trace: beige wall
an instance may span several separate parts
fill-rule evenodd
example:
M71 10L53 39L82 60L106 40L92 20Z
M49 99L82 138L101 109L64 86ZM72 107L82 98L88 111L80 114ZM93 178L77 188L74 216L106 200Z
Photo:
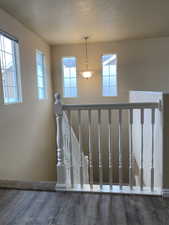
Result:
M0 29L10 33L19 39L20 45L21 69L21 77L22 87L23 103L19 104L11 105L6 106L2 104L2 97L1 95L0 114L0 179L34 180L55 180L55 150L54 127L52 108L52 93L50 67L50 49L48 45L36 35L27 29L20 23L0 9ZM48 90L48 99L39 101L37 98L35 63L35 50L38 49L44 52L46 57Z
M103 102L101 103L111 102L128 101L128 90L141 90L164 91L168 91L169 89L169 42L169 38L160 38L158 39L152 39L136 40L115 42L99 43L89 44L89 67L97 72L91 79L87 80L84 79L79 76L78 83L79 94L79 98L73 99L64 99L64 102L68 103L69 102L73 103L78 102L84 103ZM80 44L73 44L71 45L60 45L52 46L52 62L54 82L54 89L61 93L62 91L61 78L62 74L61 67L61 58L64 56L76 56L78 69L80 71L84 69L84 46ZM118 97L101 97L101 54L116 53L118 57L118 88L119 90Z
M52 109L52 92L50 72L50 48L42 39L27 29L4 11L0 10L0 29L8 32L15 36L19 39L20 43L21 62L23 103L14 105L4 106L1 97L0 112L0 179L37 180L55 180L55 150L54 123ZM104 103L123 102L128 101L128 90L137 90L169 91L169 38L161 38L157 39L151 39L115 42L89 44L89 66L95 71L95 75L89 80L85 80L79 76L78 81L79 97L75 99L63 99L63 103ZM52 66L54 86L54 91L62 92L62 87L61 58L64 56L77 56L77 61L78 71L84 70L84 45L80 44L74 45L59 45L51 47L52 58ZM116 53L118 57L118 97L101 97L101 54ZM41 50L46 54L46 59L48 75L48 100L39 101L37 97L35 63L35 49ZM102 145L103 153L107 158L107 126L105 122L107 119L106 114L103 114ZM125 121L124 126L124 163L127 164L128 150L128 131L127 124ZM118 142L117 135L117 121L113 126L113 149L115 149L114 158L114 165L117 161L117 146ZM95 154L95 160L97 164L97 136L95 124L93 127L93 143ZM84 144L87 143L86 124L83 120L84 129L83 134L84 140ZM129 171L125 170L125 177L127 181ZM117 162L114 168L117 176ZM85 150L87 151L87 145L84 145ZM95 113L92 117L96 120ZM113 115L115 119L118 115ZM107 169L104 173L107 174ZM97 177L97 170L95 172Z
M158 39L151 39L100 43L91 43L88 48L89 52L89 67L93 70L95 70L95 75L90 79L86 80L79 76L78 77L78 82L79 98L62 99L64 103L77 104L82 103L86 104L97 103L105 103L124 102L128 101L129 94L129 90L136 90L169 91L169 38L160 38ZM84 70L84 45L80 44L68 45L58 45L52 46L52 68L54 83L54 90L62 94L62 81L61 58L65 56L77 56L77 63L78 71ZM101 97L101 54L116 53L118 58L118 97ZM113 119L113 145L112 145L114 153L114 180L117 181L118 173L117 167L118 153L118 136L117 132L118 126L117 121L117 114L114 112ZM104 163L107 168L108 147L107 144L107 124L106 126L107 116L104 112L102 119L103 123L102 134L102 151L105 159ZM124 125L123 131L124 133L123 138L124 164L128 165L128 137L127 114L126 112L123 127ZM97 147L97 133L96 131L97 127L93 124L92 138L93 136L94 158L97 167L98 166ZM88 118L84 115L83 128L83 147L86 152L88 150L87 145L88 141L86 119ZM127 182L128 176L128 172L125 168L124 172L125 182ZM97 121L97 116L93 113L93 120ZM95 169L96 178L98 175L98 171L96 167ZM106 168L105 173L106 177L108 173Z

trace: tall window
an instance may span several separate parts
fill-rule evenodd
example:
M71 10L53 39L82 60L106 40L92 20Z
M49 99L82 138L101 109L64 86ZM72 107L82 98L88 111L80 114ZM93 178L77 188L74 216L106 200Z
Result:
M107 55L103 55L102 58L102 92L103 96L117 96L117 55L115 54L111 54Z
M38 96L39 99L41 100L47 98L47 94L46 79L45 62L45 56L41 51L37 50L36 53L36 66L37 80Z
M74 57L67 57L69 58L64 58L62 59L63 75L63 87L64 97L77 97L77 83L76 66L76 58Z
M20 77L19 50L18 41L11 37L7 34L3 33L0 33L0 72L2 77L3 95L4 100L4 104L9 104L21 102L21 91Z

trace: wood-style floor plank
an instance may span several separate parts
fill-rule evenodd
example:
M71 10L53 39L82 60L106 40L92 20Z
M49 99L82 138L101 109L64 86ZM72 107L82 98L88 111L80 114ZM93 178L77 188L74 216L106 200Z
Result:
M59 192L29 191L0 189L0 225L169 225L169 200L163 200L159 197L151 197L120 195L101 194L83 193Z

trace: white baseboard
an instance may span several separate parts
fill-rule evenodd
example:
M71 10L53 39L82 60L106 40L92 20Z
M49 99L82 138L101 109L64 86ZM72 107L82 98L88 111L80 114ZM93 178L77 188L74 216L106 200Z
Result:
M149 188L144 187L143 190L140 190L140 186L134 186L132 190L129 189L131 188L127 185L128 186L123 186L123 187L122 191L119 186L120 185L113 185L111 190L109 185L103 185L101 190L100 188L100 185L95 185L94 183L92 190L89 184L84 184L82 189L81 186L79 184L75 184L73 188L69 187L64 188L66 187L64 185L56 184L56 186L55 190L58 191L78 192L93 193L105 193L118 194L139 195L156 196L161 196L161 189L156 189L152 192Z
M56 184L55 186L55 190L62 190L66 189L66 185L64 184Z
M162 192L162 197L165 198L169 198L169 189L163 189Z

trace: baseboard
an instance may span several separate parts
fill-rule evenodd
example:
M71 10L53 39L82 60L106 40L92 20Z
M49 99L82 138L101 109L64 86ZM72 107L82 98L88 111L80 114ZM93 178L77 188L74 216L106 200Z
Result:
M50 181L42 181L40 182L36 181L38 182L32 181L26 181L10 180L0 180L0 189L10 189L27 190L44 191L55 191L55 188L56 182Z
M169 189L163 189L162 192L162 197L165 198L169 198Z
M56 184L55 186L55 190L66 190L66 185L64 184Z

